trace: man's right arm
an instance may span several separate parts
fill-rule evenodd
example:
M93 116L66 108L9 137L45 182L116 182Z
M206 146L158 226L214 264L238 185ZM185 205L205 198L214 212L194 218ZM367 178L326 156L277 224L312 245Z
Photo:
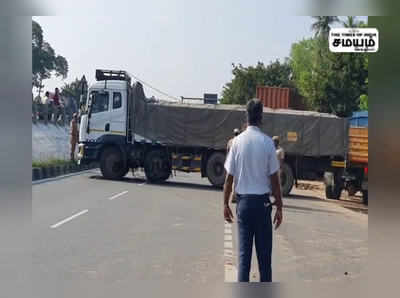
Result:
M281 224L283 219L282 206L283 206L282 202L280 185L279 180L278 174L277 172L270 176L271 180L272 192L275 198L274 206L275 204L276 206L276 210L273 221L273 224L275 224L275 231Z
M271 192L275 199L274 205L276 205L276 211L274 217L273 223L275 224L275 230L279 227L282 222L283 215L282 212L282 208L283 204L282 201L280 183L279 174L280 164L277 157L276 152L274 147L271 147L269 154L269 170L271 186Z

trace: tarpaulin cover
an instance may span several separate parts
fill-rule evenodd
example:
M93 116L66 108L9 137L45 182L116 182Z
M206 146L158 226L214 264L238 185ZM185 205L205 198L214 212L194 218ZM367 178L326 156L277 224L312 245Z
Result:
M131 126L134 133L156 142L171 146L205 147L215 149L225 149L228 141L233 135L233 129L242 127L246 120L245 106L231 105L188 104L151 101L145 97L141 83L135 83L133 87L130 106L130 112ZM263 122L261 129L269 136L279 135L281 144L287 154L295 154L305 156L345 156L348 140L348 120L328 114L315 112L264 108Z

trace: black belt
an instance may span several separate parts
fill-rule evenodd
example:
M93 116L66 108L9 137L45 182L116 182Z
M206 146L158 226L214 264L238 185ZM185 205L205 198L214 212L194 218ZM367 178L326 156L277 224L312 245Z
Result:
M268 193L264 193L266 194L236 194L237 197L240 198L258 199L269 199L270 194Z

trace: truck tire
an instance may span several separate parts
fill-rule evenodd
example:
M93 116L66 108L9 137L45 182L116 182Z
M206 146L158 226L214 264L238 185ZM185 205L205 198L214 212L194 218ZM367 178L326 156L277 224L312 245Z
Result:
M284 196L288 196L293 187L294 183L294 177L292 168L286 163L283 163L281 173L281 178L280 176L281 181L282 195Z
M207 161L206 168L206 170L208 179L212 185L217 187L221 187L224 185L225 179L225 171L224 167L225 159L226 158L224 153L220 152L215 152L211 154Z
M157 183L162 182L166 180L170 177L171 173L171 164L168 158L167 153L163 150L153 150L146 154L144 166L145 173L147 180L151 183Z
M362 193L363 204L368 205L368 190L363 190Z
M104 178L114 180L118 180L125 176L129 170L123 161L122 155L120 150L114 147L107 147L102 153L100 159L100 166L101 172Z
M330 185L326 185L325 188L325 192L326 198L330 199L334 199L337 200L340 198L342 190L341 186L337 184L333 185L335 186Z

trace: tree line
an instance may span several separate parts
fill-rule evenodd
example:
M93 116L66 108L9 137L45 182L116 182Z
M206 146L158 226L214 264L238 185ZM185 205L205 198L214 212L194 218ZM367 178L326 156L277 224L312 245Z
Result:
M290 55L282 61L276 60L266 65L262 62L258 62L256 66L246 66L233 64L233 79L223 87L221 102L227 104L244 104L256 95L256 86L260 85L292 88L303 97L308 109L323 112L332 113L342 117L350 116L355 110L368 110L368 53L333 53L329 51L328 36L332 24L339 23L348 28L363 27L368 26L351 15L344 22L335 16L315 16L312 28L314 36L292 44Z
M254 66L244 66L240 64L232 64L233 79L223 87L221 102L227 104L244 104L256 95L256 86L260 85L292 88L304 98L304 102L309 110L331 113L344 117L351 115L356 110L368 110L368 53L333 53L329 51L328 36L332 24L340 23L345 27L353 28L358 27L366 27L366 24L352 16L347 17L346 21L342 21L336 16L315 16L311 29L315 32L313 37L293 43L291 47L290 55L282 61L278 60L272 61L267 65L260 61ZM68 63L66 58L57 54L51 46L44 38L41 26L36 22L32 20L32 86L40 90L44 87L42 81L54 75L58 77L66 78L68 73ZM78 78L74 81L61 87L61 94L75 99L78 104L81 82Z

